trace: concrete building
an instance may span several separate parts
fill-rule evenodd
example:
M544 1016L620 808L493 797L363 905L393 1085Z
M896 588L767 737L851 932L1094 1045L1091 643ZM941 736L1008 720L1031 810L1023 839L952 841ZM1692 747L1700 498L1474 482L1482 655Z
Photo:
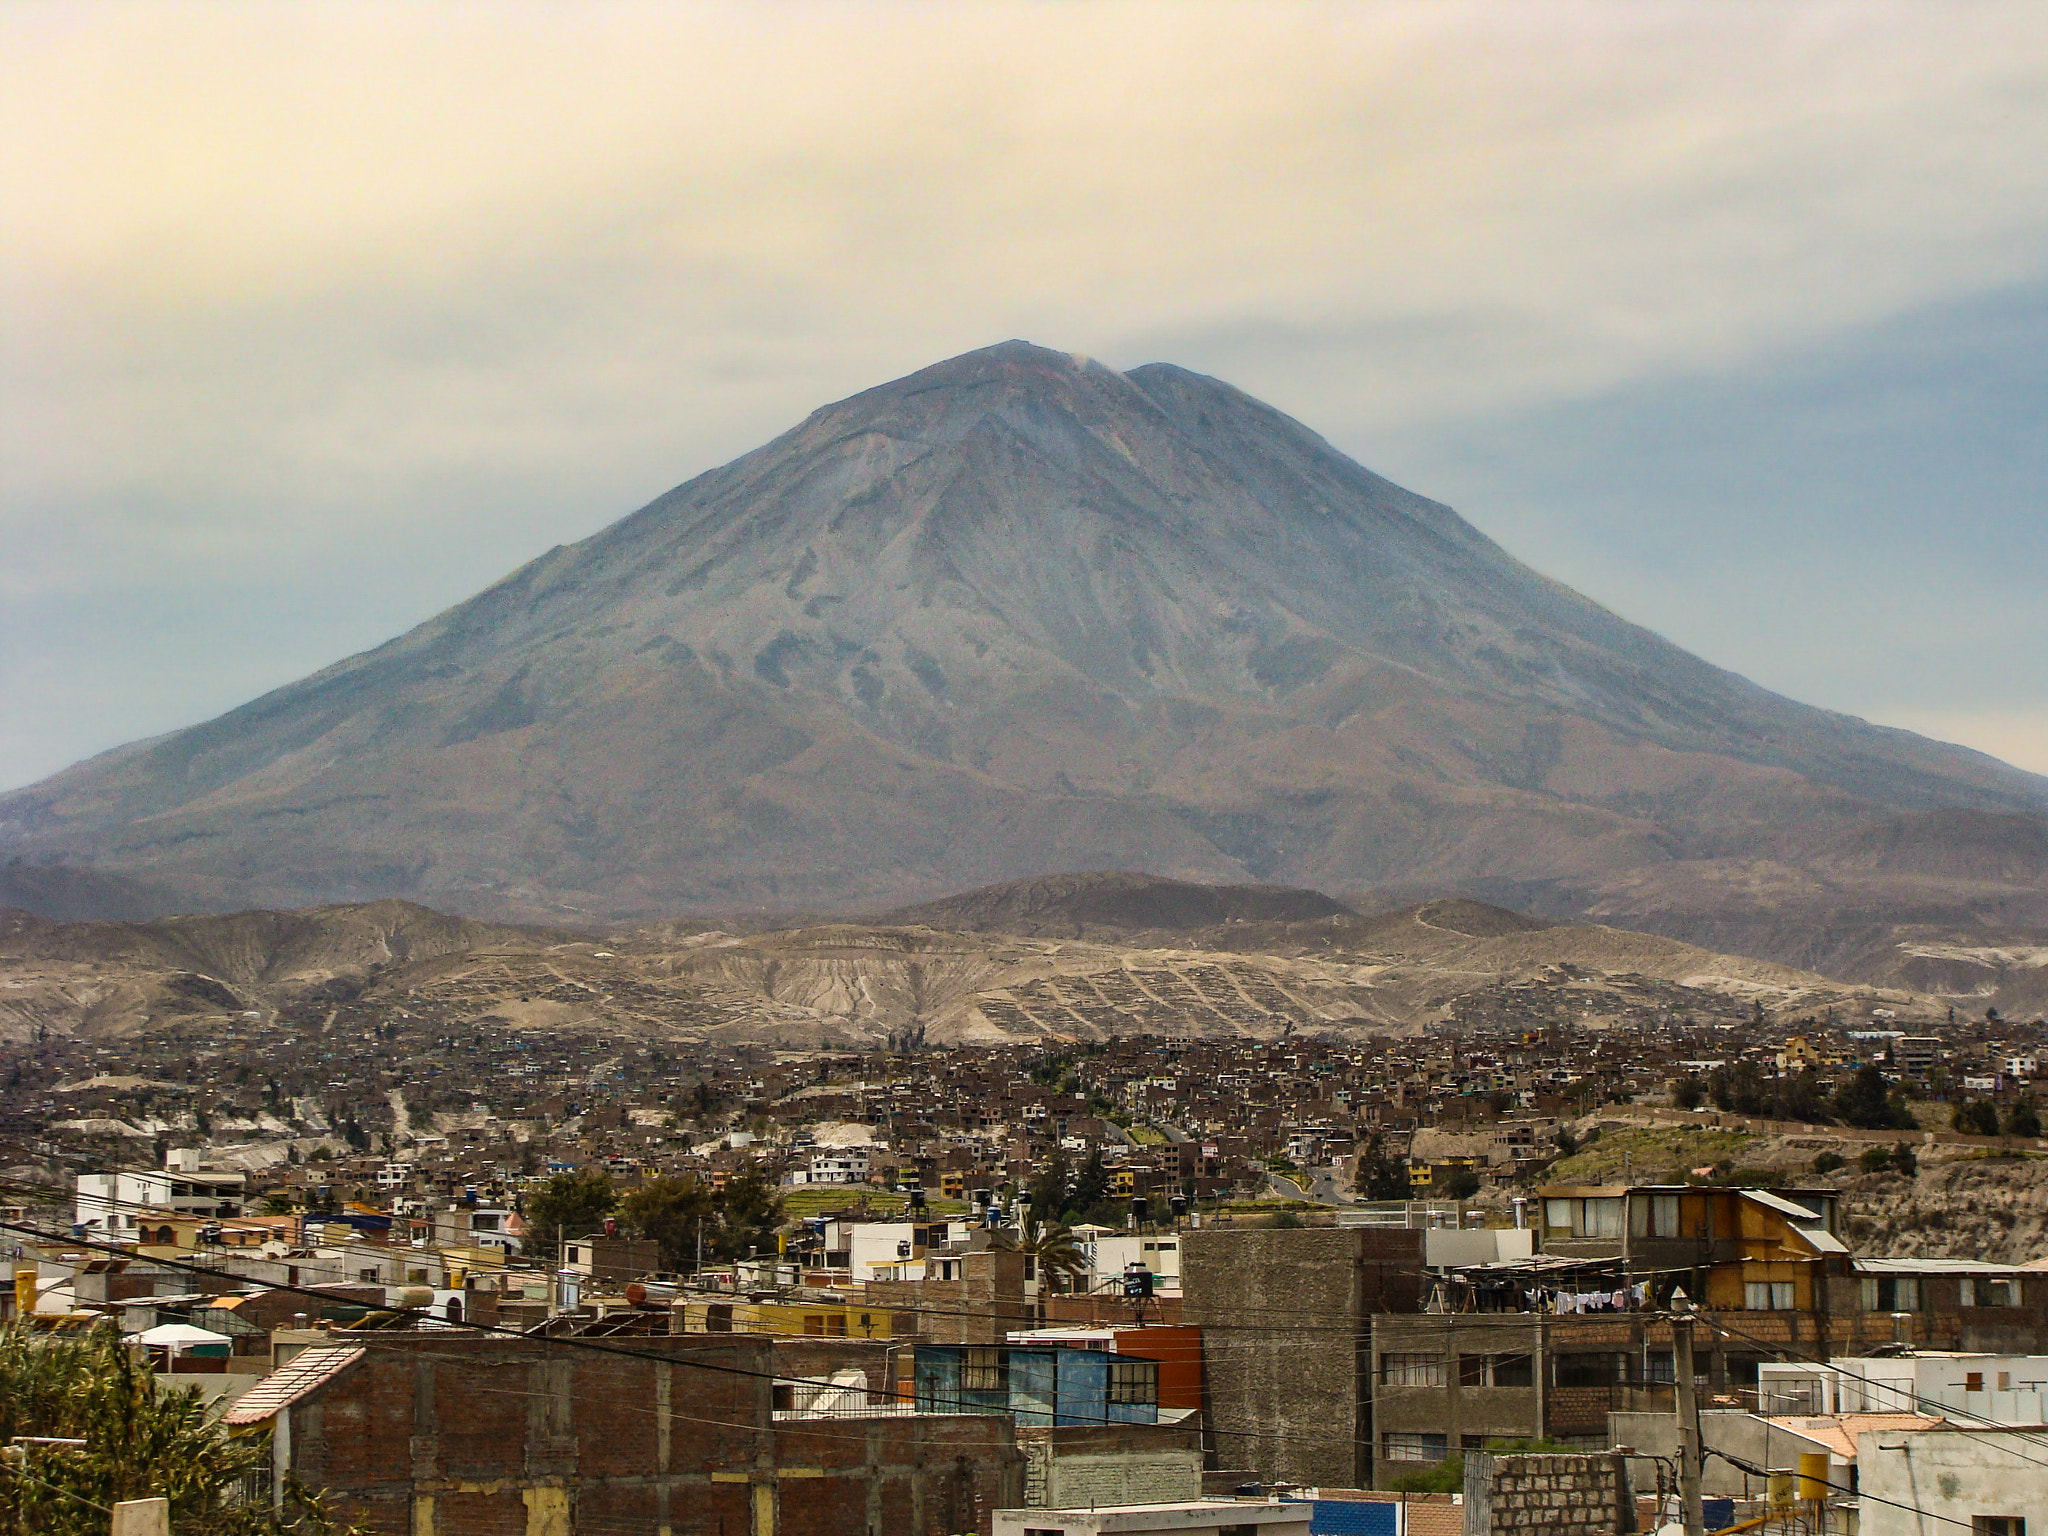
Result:
M1952 1416L1961 1423L2034 1424L2048 1422L2048 1356L1920 1351L1905 1355L1870 1357L1838 1357L1825 1364L1803 1361L1767 1363L1759 1367L1758 1411L1771 1414L1915 1413Z
M1105 1426L1020 1426L1016 1437L1027 1459L1025 1504L1034 1508L1163 1503L1199 1500L1203 1492L1202 1455L1199 1430L1174 1426L1109 1425Z
M1207 1229L1183 1234L1183 1321L1204 1329L1207 1412L1212 1451L1221 1466L1254 1469L1262 1480L1337 1487L1370 1486L1374 1439L1370 1323L1378 1314L1419 1310L1424 1233L1416 1228L1361 1228Z
M789 1182L794 1185L865 1185L870 1179L871 1161L869 1151L863 1147L824 1148L813 1152L806 1167L796 1170L789 1175Z
M243 1216L246 1175L239 1172L200 1171L193 1168L161 1171L125 1171L79 1174L75 1186L74 1222L85 1228L88 1236L135 1241L147 1227L154 1234L155 1224L148 1219L155 1213L222 1218Z
M1710 1497L1746 1500L1767 1497L1771 1480L1747 1472L1738 1463L1776 1473L1797 1472L1802 1455L1827 1455L1829 1465L1828 1481L1841 1487L1854 1487L1858 1476L1858 1441L1865 1430L1917 1430L1939 1422L1934 1416L1907 1414L1800 1415L1768 1417L1737 1409L1705 1409L1698 1414L1701 1443L1710 1452L1703 1468L1703 1492ZM1676 1420L1668 1409L1661 1412L1616 1412L1610 1419L1613 1441L1639 1453L1629 1463L1636 1485L1645 1489L1657 1487L1660 1462L1666 1470L1677 1453Z
M1996 1429L1940 1423L1920 1429L1868 1430L1858 1437L1860 1536L1952 1536L1961 1528L1977 1536L2027 1536L2030 1526L2038 1534L2048 1507L2048 1460L2042 1453L2048 1426Z
M1372 1319L1370 1369L1372 1387L1373 1471L1380 1480L1442 1462L1455 1453L1483 1448L1489 1441L1540 1438L1546 1434L1544 1377L1552 1368L1542 1318L1521 1314L1450 1316L1446 1315L1383 1315Z

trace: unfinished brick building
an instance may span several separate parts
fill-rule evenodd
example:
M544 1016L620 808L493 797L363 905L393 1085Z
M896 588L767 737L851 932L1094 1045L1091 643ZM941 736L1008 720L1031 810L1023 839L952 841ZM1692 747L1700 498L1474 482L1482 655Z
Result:
M552 1536L641 1530L649 1536L942 1536L990 1529L990 1511L1022 1502L1024 1461L1008 1416L897 1414L832 1419L775 1418L773 1340L764 1337L683 1335L619 1341L613 1354L556 1340L435 1332L336 1332L333 1346L307 1351L242 1399L226 1417L232 1427L274 1429L273 1467L329 1494L341 1516L380 1536Z

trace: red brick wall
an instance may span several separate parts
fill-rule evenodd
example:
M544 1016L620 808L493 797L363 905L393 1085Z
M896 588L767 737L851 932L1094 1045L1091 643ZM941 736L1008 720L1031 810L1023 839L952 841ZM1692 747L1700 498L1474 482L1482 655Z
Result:
M342 1517L382 1536L413 1536L415 1504L431 1497L437 1536L525 1536L531 1499L566 1498L573 1531L669 1530L676 1536L751 1533L754 1485L770 1486L781 1512L777 1529L792 1536L941 1536L990 1528L989 1511L1021 1502L1023 1461L1007 1416L957 1416L774 1422L770 1410L775 1341L748 1336L653 1337L620 1346L651 1358L637 1359L524 1339L373 1333L355 1336L371 1348L367 1359L292 1409L293 1470L312 1487L327 1489Z

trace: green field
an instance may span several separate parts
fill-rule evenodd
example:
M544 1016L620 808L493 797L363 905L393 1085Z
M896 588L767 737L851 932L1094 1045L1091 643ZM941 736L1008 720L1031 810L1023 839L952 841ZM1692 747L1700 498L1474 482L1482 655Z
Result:
M1619 1181L1630 1166L1636 1183L1647 1183L1674 1177L1683 1180L1688 1170L1727 1161L1744 1162L1743 1154L1757 1139L1747 1132L1678 1126L1614 1132L1603 1137L1548 1168L1541 1177L1545 1184L1596 1184Z

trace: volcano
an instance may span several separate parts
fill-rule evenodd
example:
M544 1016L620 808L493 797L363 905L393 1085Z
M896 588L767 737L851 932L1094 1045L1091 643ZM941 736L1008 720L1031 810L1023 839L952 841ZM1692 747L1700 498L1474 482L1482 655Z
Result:
M0 798L0 861L89 872L183 909L405 898L467 912L562 921L742 907L862 911L1043 872L1123 868L1212 883L1466 891L1556 912L1616 913L1634 899L1705 922L1721 900L1906 904L1978 886L2022 905L2042 897L2048 782L1974 752L1794 703L1702 661L1521 564L1449 509L1373 475L1297 422L1215 379L1163 364L1119 372L1087 359L1012 341L949 360L821 409L784 436L678 488L580 544L553 549L411 632L198 726L115 750Z

